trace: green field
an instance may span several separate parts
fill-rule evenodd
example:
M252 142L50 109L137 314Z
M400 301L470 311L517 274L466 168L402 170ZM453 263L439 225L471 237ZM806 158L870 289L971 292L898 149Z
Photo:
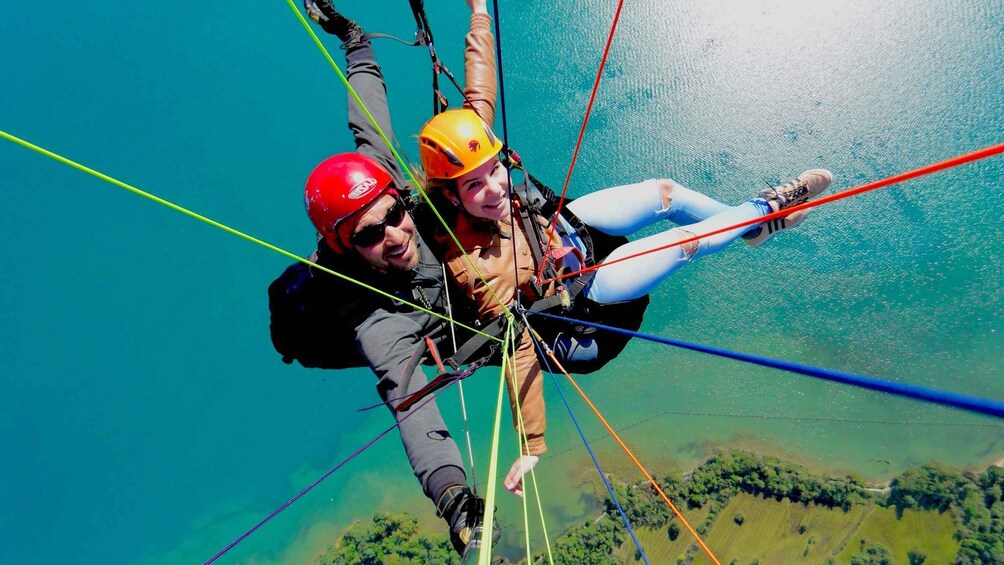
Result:
M953 536L955 530L950 516L931 511L924 512L908 510L898 519L895 510L868 505L854 506L848 511L792 503L787 500L766 500L746 494L739 494L722 510L703 539L722 564L731 563L746 565L756 561L763 564L802 563L823 563L832 558L844 565L860 550L862 538L869 543L879 543L890 549L895 563L908 564L908 551L919 551L927 557L926 563L952 563L959 547ZM636 532L650 562L664 564L677 563L692 543L692 538L684 529L675 541L669 541L666 528L655 530L640 527ZM627 563L634 562L635 549L629 538L614 554L615 559ZM686 519L698 525L707 515L707 509L687 512ZM712 561L701 552L694 560L694 564L709 565ZM743 516L741 526L734 519L738 514Z
M901 518L897 518L895 509L876 507L871 509L865 521L853 535L836 560L840 563L847 563L855 553L859 551L863 541L882 544L890 550L895 563L909 563L908 553L912 550L921 552L927 557L925 563L953 563L960 546L954 538L955 527L949 514L930 511L922 512L908 509L904 511Z
M679 557L683 556L693 541L692 537L681 524L679 535L675 541L671 541L668 536L668 528L653 529L649 528L636 528L636 534L641 545L645 550L650 563L675 563ZM629 536L624 544L613 552L614 559L626 563L633 563L637 551ZM680 509L686 519L694 528L706 519L708 512L707 507L695 510ZM619 519L614 515L607 519Z
M732 562L747 564L756 559L761 563L820 563L834 553L865 519L872 507L856 506L847 511L795 504L788 501L765 500L746 494L738 494L720 513L708 533L706 542L722 563ZM706 556L700 554L694 563L712 563ZM743 515L742 525L736 524L736 515Z
M892 563L903 565L963 563L1004 563L1004 469L994 466L979 474L931 464L907 470L882 489L867 487L852 476L826 477L810 474L805 468L772 458L743 452L721 452L679 481L667 478L662 483L688 523L674 516L647 482L614 482L613 488L631 520L650 564L711 564L713 559L700 550L690 529L696 530L719 563L726 565ZM330 554L332 563L361 563L370 561L343 560L347 551L352 556L396 554L413 562L444 562L453 555L444 536L423 536L414 517L376 516L372 525L355 527ZM579 565L641 562L635 546L609 502L606 511L552 537L550 553L554 563ZM500 548L510 563L526 563L526 555ZM537 554L533 563L547 562L545 554Z

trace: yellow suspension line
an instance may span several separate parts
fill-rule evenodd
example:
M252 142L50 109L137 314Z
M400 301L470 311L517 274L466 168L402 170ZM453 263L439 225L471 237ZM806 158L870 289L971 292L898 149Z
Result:
M491 565L492 535L494 521L495 495L497 487L499 440L501 423L502 401L505 390L505 367L508 362L509 354L509 345L513 340L513 318L510 317L507 326L504 343L502 365L494 421L494 430L492 439L485 500L485 515L483 521L483 527L481 545L478 560L478 565Z
M535 498L539 512L546 551L547 551L548 561L550 565L554 565L553 556L543 512L542 503L540 498L540 494L535 475L535 470L530 471L531 480L533 484Z
M530 474L530 478L533 485L534 494L539 515L546 550L549 564L554 565L552 551L549 540L549 538L540 495L540 490L537 483L535 473L535 469L531 469ZM527 535L527 544L529 548L529 538ZM528 551L528 561L530 558L528 549Z
M603 416L585 393L571 376L563 367L551 350L538 334L528 326L529 329L539 341L548 356L559 370L570 382L601 422L610 434L617 442L670 508L676 517L680 520L702 549L715 565L721 565L717 559L698 534L664 492L653 477L644 467Z
M0 130L0 137L100 179L176 211L270 250L367 289L398 302L405 304L415 309L487 337L500 341L497 337L491 336L420 306L403 300L398 297L317 264L297 255L182 207L57 154Z
M514 394L510 393L516 405L516 412L518 423L517 444L519 456L523 455L522 446L529 444L524 424L518 391L522 389L522 383L517 382L515 360L514 358L509 366L514 376L512 389L518 392ZM542 529L549 563L553 565L552 551L549 542L540 494L535 475L535 469L531 469L529 473L533 485L534 495ZM529 522L526 497L529 492L527 481L524 480L522 501L525 535L525 543L527 554L527 563L532 563L530 544ZM526 317L522 315L522 320L526 324ZM513 347L514 351L516 346L514 339Z
M510 397L515 405L515 410L517 422L517 452L522 466L523 446L528 445L528 438L523 420L519 392L522 388L516 372L515 353L516 346L515 339L511 346L513 350L513 355L508 364L504 367L512 376L509 392ZM523 493L521 497L521 503L524 526L524 541L527 563L532 563L531 549L527 503L527 483L522 476L518 479L522 482Z

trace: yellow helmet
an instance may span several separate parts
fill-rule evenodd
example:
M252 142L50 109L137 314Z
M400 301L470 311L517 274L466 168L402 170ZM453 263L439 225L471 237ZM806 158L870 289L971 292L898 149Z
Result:
M419 154L426 177L430 179L454 179L475 169L499 153L502 148L502 143L477 113L469 109L458 109L443 112L435 116L424 125L419 136Z

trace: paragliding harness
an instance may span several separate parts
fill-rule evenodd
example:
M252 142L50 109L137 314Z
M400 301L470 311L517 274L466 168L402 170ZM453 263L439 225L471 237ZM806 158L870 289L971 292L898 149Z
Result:
M356 338L355 329L371 315L373 308L360 308L357 300L345 299L353 285L307 264L298 261L288 267L269 285L270 333L273 345L285 364L296 362L306 368L339 369L368 366L367 361L354 345ZM335 258L327 253L322 239L318 250L308 257L308 261L349 274L356 275L367 270L361 259L345 256ZM461 300L450 300L450 316L477 327L489 335L504 335L504 320L494 320L481 327L472 306ZM497 342L491 342L482 347L467 347L454 353L447 361L455 370L463 365L476 363L479 367L496 354ZM429 309L436 308L429 301L421 286L412 286L409 298ZM421 356L421 361L428 363L438 359L438 354L430 344L431 357ZM457 328L458 339L463 340L474 334L461 328ZM386 308L392 308L391 300L387 299Z
M269 285L270 333L273 346L287 365L296 361L305 368L338 369L368 366L366 360L353 345L356 339L355 329L372 313L372 308L359 308L357 301L344 298L353 285L298 260ZM465 343L445 361L455 371L466 364L471 371L485 364L497 363L499 342L457 327L457 338ZM482 325L472 305L458 296L456 300L448 300L450 316L472 326L490 336L503 336L507 321L501 316ZM321 239L317 250L308 257L309 261L349 274L356 274L367 269L362 260L348 256L335 257L328 254ZM414 286L410 297L427 308L434 308L420 286ZM421 362L442 364L434 345L429 343L429 356L416 356ZM481 340L471 340L469 336L478 336ZM451 292L448 283L443 292Z
M269 286L270 330L273 345L287 365L295 361L307 368L338 369L367 366L367 362L355 347L345 346L355 342L355 329L370 313L343 299L345 282L299 261L290 266ZM432 392L468 376L484 365L500 365L500 344L496 338L504 336L509 318L504 314L482 324L457 301L455 317L472 322L485 335L464 333L461 337L468 337L451 356L440 362L433 344L428 341L431 358L422 357L424 362L436 361L441 373L422 389L406 397L394 409L404 411ZM615 304L599 304L580 295L593 276L591 272L573 277L552 295L512 307L533 312L547 312L633 330L640 328L648 297ZM549 217L556 213L559 198L545 185L517 165L527 178L515 190L519 220L527 231L536 263L541 266L535 284L556 276L553 263L541 244L545 235L535 216ZM602 340L598 358L583 362L567 361L563 365L570 371L583 374L598 370L622 351L630 338L620 334L601 332L594 328L539 317L534 323L535 330L551 344L561 335L583 340ZM566 208L561 216L583 242L582 263L587 268L627 241L622 237L608 235L590 228ZM522 317L518 312L514 317L515 335L523 334ZM315 263L320 259L316 251L309 259ZM509 158L516 165L519 158L514 155Z
M286 365L296 361L305 368L338 369L368 366L367 362L355 346L355 329L370 313L366 310L357 308L352 301L339 300L339 280L300 261L290 266L269 286L270 332L273 345ZM430 356L415 355L415 364L434 362L439 368L439 375L422 388L404 397L390 400L400 402L393 408L400 412L406 411L427 396L442 388L469 376L479 368L498 357L499 342L475 334L476 339L471 339L447 360L453 370L449 371L445 368L433 341L427 337L419 347L426 347ZM500 316L481 328L488 335L504 335L506 321ZM316 263L319 256L316 252L308 258ZM384 404L380 403L363 409L368 410Z
M632 300L609 304L600 304L581 294L591 281L596 271L590 270L564 279L554 294L523 305L528 313L545 312L573 319L580 319L635 331L640 329L649 300L647 295ZM528 233L534 233L537 237L529 237L538 268L534 282L538 289L548 281L557 278L554 259L561 256L541 248L546 239L544 229L533 218L535 212L550 220L554 226L559 220L556 216L560 199L553 191L525 170L514 151L507 157L513 167L523 172L527 180L515 191L518 197L526 200L520 207L521 222ZM563 367L572 373L585 374L597 371L619 355L630 340L630 336L598 330L592 327L537 316L533 323L534 328L552 347L561 336L580 343L593 342L597 345L597 357L586 360L563 359ZM601 261L615 249L629 242L625 237L606 234L586 224L565 206L560 211L561 219L578 237L584 249L572 248L584 268L588 269Z
M438 390L470 376L481 366L501 364L500 344L497 338L503 338L511 315L514 326L514 335L522 335L524 327L521 310L532 312L549 312L635 330L639 329L649 300L647 296L617 304L599 304L581 295L592 278L591 271L570 278L569 282L559 286L553 295L511 306L508 312L499 315L484 324L473 322L484 335L474 334L455 350L453 355L440 361L434 345L427 340L430 353L439 367L439 375L418 391L398 399L394 409L399 412L407 411L424 398ZM536 296L542 296L546 281L557 276L551 254L544 249L545 228L537 222L537 216L552 217L557 213L559 199L553 191L525 170L514 152L508 151L503 158L507 165L518 169L526 179L515 188L517 217L527 234L535 262L539 267L534 283L540 291ZM585 361L565 360L562 366L573 372L584 374L598 370L622 351L631 338L620 334L601 332L592 327L537 317L534 323L535 330L550 343L562 335L581 341L594 340L601 343L596 358ZM593 266L595 257L604 257L617 247L627 242L626 238L604 234L589 227L566 208L562 213L562 219L576 234L585 249L577 251L583 267ZM425 223L420 216L417 224L431 223L431 217Z
M526 179L514 188L516 216L526 235L538 271L532 281L536 296L543 297L510 307L512 311L545 312L620 327L634 331L640 328L649 300L647 295L633 300L611 304L600 304L583 296L582 292L592 279L595 271L577 274L556 287L552 295L544 296L546 283L557 278L554 250L545 250L546 228L537 221L538 215L557 221L559 198L552 190L526 170L515 151L510 150L502 152L502 160L506 166L521 172ZM602 342L597 358L586 361L565 361L564 368L583 375L598 370L620 353L631 338L623 335L603 332L596 328L539 317L534 323L534 328L550 345L561 335L578 340L598 340ZM629 240L620 236L612 236L591 228L565 207L561 211L561 219L577 236L583 247L572 250L586 269ZM468 359L477 358L480 365L497 363L497 343L485 336L474 335L445 362L456 370ZM490 321L482 330L487 334L502 337L506 321L504 313ZM515 319L517 324L516 335L522 333L522 316L517 312Z

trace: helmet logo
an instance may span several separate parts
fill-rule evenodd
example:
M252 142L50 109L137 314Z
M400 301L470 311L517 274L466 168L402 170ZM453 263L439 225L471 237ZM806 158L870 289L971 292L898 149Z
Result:
M468 150L474 153L478 152L480 149L480 143L476 140L471 140L468 144Z
M348 192L347 197L349 199L358 199L363 197L375 187L377 183L376 178L368 177L355 184Z

